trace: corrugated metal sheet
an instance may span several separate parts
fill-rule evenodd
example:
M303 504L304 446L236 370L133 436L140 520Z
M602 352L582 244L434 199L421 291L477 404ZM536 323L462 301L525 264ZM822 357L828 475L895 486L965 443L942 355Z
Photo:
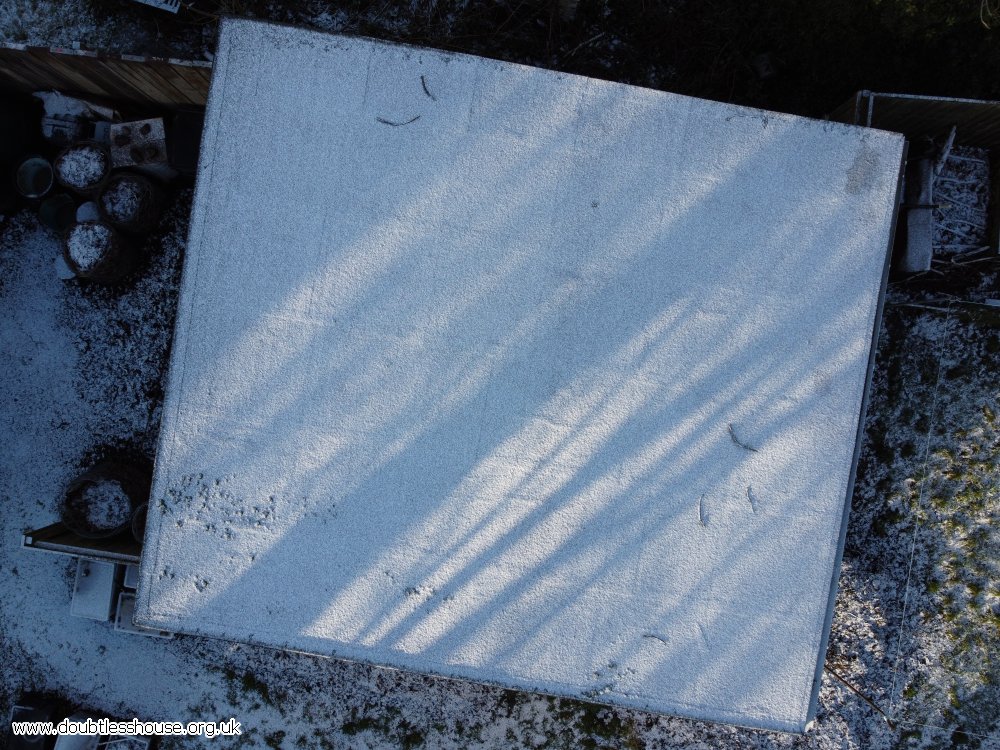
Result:
M830 114L832 120L903 133L912 141L926 136L941 137L946 135L952 126L957 126L957 143L994 149L1000 145L1000 102L992 101L861 91Z
M858 104L865 93L860 91L847 100L826 116L833 121L849 124L859 124L857 117L857 112Z

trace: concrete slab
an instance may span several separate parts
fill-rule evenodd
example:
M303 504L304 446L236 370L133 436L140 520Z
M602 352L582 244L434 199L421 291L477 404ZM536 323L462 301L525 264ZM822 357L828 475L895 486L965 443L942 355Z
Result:
M800 732L813 716L832 609L903 153L902 136L727 105L472 57L231 19L221 25L136 607L136 622L147 627L254 642L653 711Z

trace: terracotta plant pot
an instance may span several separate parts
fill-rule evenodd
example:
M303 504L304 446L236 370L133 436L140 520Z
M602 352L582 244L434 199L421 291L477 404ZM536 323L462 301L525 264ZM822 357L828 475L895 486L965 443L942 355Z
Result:
M116 174L110 179L102 192L98 202L101 213L105 220L120 230L135 234L147 233L155 229L163 202L161 190L149 179L140 175L125 172Z
M98 195L110 176L111 170L111 157L108 148L102 144L92 141L80 141L62 151L54 162L55 179L62 186L82 196L91 197Z
M98 221L74 222L66 232L63 244L63 254L68 266L79 277L107 283L117 280L134 268L134 260L128 247L114 228L106 223Z
M99 462L72 482L64 494L60 510L61 521L72 531L85 538L98 539L110 538L129 532L133 525L135 511L148 500L151 478L148 465L116 458L110 458Z

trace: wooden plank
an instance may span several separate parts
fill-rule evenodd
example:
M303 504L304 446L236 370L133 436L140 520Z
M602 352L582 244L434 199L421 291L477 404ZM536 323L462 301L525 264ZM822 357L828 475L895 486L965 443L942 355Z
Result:
M22 61L18 59L11 59L5 58L0 60L0 72L6 79L12 83L12 87L27 93L35 91L39 89L37 82L37 70L25 69Z
M54 70L63 72L67 76L75 76L84 78L83 89L79 86L72 87L75 92L83 91L99 96L121 100L146 99L144 92L144 82L116 74L116 71L111 70L104 59L97 57L80 57L69 54L60 55L50 51L50 67Z
M100 88L104 96L117 100L122 100L122 79L108 74L107 66L105 62L106 56L96 52L90 51L71 50L60 48L54 48L53 53L63 55L66 61L94 81L94 85Z
M197 68L195 69L190 69L190 73L199 75L204 82L206 94L210 87L213 76L214 68Z
M188 103L188 92L176 83L175 78L169 71L169 66L164 67L163 58L139 58L135 56L121 55L122 63L129 65L129 70L143 76L152 83L163 96L171 99L177 103Z
M116 58L102 58L99 62L99 75L113 88L120 92L118 96L119 100L136 101L149 101L148 86L145 81L138 80L133 76L129 75L127 70L123 70Z
M211 79L211 63L199 61L181 61L164 58L151 58L123 55L107 56L93 52L60 48L46 48L7 44L0 47L0 81L7 81L7 87L27 92L54 89L64 93L172 107L183 105L205 106Z
M82 93L97 94L101 93L84 71L78 70L79 66L62 59L50 49L40 48L32 48L30 52L50 73L55 75L63 81L63 86L67 89Z
M4 69L0 65L0 88L22 92L30 92L32 89L24 79Z
M94 59L87 64L86 72L88 76L101 91L100 96L113 102L130 101L134 100L138 95L134 88L134 83L112 73L102 59Z
M183 95L171 82L155 71L149 62L149 58L131 55L121 55L115 60L115 64L137 78L143 80L156 92L158 97L170 101L175 101Z
M50 88L48 77L43 69L39 66L31 55L24 50L16 55L6 55L0 63L8 72L16 74L32 91L41 88Z
M202 106L206 106L208 93L211 81L211 69L206 70L201 68L196 68L184 66L175 66L174 69L177 74L184 78L187 82L197 94L197 98L194 103Z
M185 62L171 59L171 62L178 70L183 72L184 75L192 77L207 83L211 80L212 73L214 68L212 63L208 62L197 61Z
M184 98L183 103L188 104L194 104L198 103L198 93L185 78L178 73L169 63L153 61L148 64L147 69L171 84Z
M149 65L159 73L168 78L174 86L185 93L189 100L188 104L204 105L207 99L207 91L211 76L211 63L196 61L185 61L172 58L149 58Z
M102 61L102 69L106 75L122 82L122 87L129 89L129 95L120 98L138 102L149 102L161 105L172 105L173 99L162 91L162 88L128 64L119 59L107 59Z
M47 88L56 88L61 90L65 93L98 94L102 93L92 80L69 64L59 59L50 50L43 48L29 48L28 52L43 70L47 71L52 80Z

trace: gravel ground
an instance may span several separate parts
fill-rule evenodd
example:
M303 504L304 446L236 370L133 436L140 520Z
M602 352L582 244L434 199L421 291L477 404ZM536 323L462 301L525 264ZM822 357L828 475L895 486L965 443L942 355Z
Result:
M20 691L35 688L116 717L181 720L238 718L245 730L240 740L216 740L219 747L432 748L1000 748L998 649L1000 625L1000 481L996 475L1000 391L993 376L1000 358L998 316L960 302L995 296L996 270L993 260L964 266L938 262L936 273L893 287L883 327L817 724L806 736L793 737L616 710L394 671L188 637L165 641L113 633L108 625L69 617L73 564L66 558L20 550L20 534L53 521L60 491L77 472L111 449L153 452L190 198L182 191L149 247L150 262L114 289L57 279L53 264L59 243L25 211L0 226L0 357L4 362L0 426L7 437L0 476L0 710L4 715ZM204 57L211 47L212 23L163 21L156 11L88 0L14 0L0 8L0 40L55 44ZM233 10L326 28L430 40L471 34L454 44L489 52L498 42L462 14L463 4L417 5L422 14L400 14L395 4L233 6ZM534 16L496 4L476 16L477 25L522 24L506 57L524 62L573 61L583 72L669 88L677 73L664 66L644 68L628 47L616 51L614 33L588 45L586 27L547 41ZM201 741L174 741L163 747L196 747Z
M830 671L824 680L819 718L808 736L792 737L623 711L307 656L186 637L165 641L113 633L109 626L69 617L73 565L65 558L19 550L20 532L52 522L61 486L108 448L153 451L190 194L183 191L149 248L151 261L115 289L56 278L53 263L59 243L26 212L9 219L0 243L3 284L0 354L6 362L1 420L5 434L17 436L1 467L5 514L0 522L1 708L5 711L21 689L56 691L73 703L118 716L151 719L215 720L235 716L249 733L230 745L317 747L644 747L857 748L999 746L996 658L998 481L991 471L1000 443L995 423L1000 395L989 374L1000 359L1000 336L992 319L976 319L957 307L928 309L909 306L920 290L893 290L886 315L827 665L867 697L858 696ZM867 699L898 721L893 729ZM197 746L197 741L172 741L163 746Z

